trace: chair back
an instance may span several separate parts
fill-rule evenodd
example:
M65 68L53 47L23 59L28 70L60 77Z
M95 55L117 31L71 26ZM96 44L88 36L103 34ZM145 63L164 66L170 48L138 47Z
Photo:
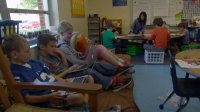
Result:
M175 93L178 89L178 83L177 79L176 68L174 58L170 50L168 51L170 58L170 72L172 80L173 86Z
M5 110L9 108L11 105L10 101L9 100L8 95L6 93L6 89L4 85L0 82L0 101L2 104L4 110L5 108Z
M0 43L2 43L3 37L7 35L14 34L14 33L19 34L19 24L21 21L7 20L2 20L4 21L0 21Z

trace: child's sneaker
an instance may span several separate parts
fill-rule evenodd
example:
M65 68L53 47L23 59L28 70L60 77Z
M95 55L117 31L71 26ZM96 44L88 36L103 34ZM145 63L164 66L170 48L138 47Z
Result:
M135 69L133 68L131 68L126 72L131 74L135 73Z
M114 79L116 80L112 80L114 81L112 85L112 87L111 87L113 92L117 92L125 88L131 84L132 80L132 78L123 78L125 79L119 78Z
M135 73L135 71L133 67L135 65L132 65L122 68L117 69L116 73L117 75L115 76L119 76L125 73Z

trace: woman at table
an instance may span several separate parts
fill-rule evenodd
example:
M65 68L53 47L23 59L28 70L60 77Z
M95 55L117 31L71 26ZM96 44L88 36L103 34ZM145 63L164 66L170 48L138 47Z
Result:
M143 34L144 33L145 25L146 27L147 16L146 12L142 11L139 15L139 17L132 23L131 28L129 34Z

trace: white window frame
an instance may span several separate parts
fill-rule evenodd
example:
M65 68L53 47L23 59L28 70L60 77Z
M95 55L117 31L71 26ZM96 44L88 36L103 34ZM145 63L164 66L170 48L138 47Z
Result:
M0 10L1 8L0 12L2 15L2 19L10 19L10 13L18 13L33 14L48 14L49 17L49 10L47 11L37 10L23 9L9 8L7 8L6 0L0 0ZM48 3L48 0L47 1Z
M50 25L50 21L49 6L49 0L47 0L47 4L45 5L48 5L48 9L47 11L39 10L24 9L9 8L7 8L7 5L6 0L0 0L0 10L1 8L0 13L2 17L2 20L11 19L10 14L11 13L17 13L32 14L47 14L49 16L48 20L49 18L49 23L46 23L47 26ZM36 43L33 44L29 46L31 47L31 48L36 46Z

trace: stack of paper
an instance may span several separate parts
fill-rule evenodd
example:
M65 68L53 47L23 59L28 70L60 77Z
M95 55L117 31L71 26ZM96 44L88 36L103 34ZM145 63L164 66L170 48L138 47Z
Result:
M200 65L195 64L193 63L189 63L186 61L181 60L177 59L174 60L178 63L178 64L180 67L185 68L200 68Z

